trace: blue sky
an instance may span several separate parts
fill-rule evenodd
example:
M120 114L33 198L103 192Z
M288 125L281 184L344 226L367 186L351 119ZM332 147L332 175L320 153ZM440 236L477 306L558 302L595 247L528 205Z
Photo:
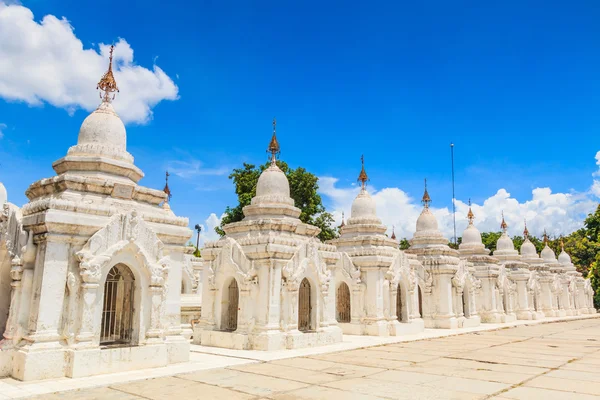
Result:
M515 225L527 216L540 219L537 228L553 224L555 234L571 229L598 201L593 189L600 124L600 4L595 1L561 2L557 1L455 2L283 2L169 1L88 2L23 0L38 24L46 14L67 19L84 48L98 52L98 44L125 41L133 51L132 64L151 70L155 64L178 86L166 95L157 88L158 98L148 95L152 116L128 125L128 149L147 175L140 184L162 189L165 168L175 171L170 183L173 193L172 208L180 215L189 216L192 225L235 204L236 198L227 172L244 162L264 163L274 115L277 119L283 159L293 166L302 166L332 183L322 196L331 211L349 210L362 153L385 224L411 226L416 212L403 211L402 205L417 209L425 176L441 219L451 204L450 141L455 143L456 191L461 213L468 198L480 206L487 227L495 224L503 205L484 205L503 188L517 204L511 217ZM0 180L7 186L10 201L20 205L27 201L23 192L32 181L54 175L50 165L76 143L79 126L89 111L89 100L65 105L52 99L53 69L48 69L47 88L27 88L40 96L39 104L2 92L0 79ZM8 63L36 62L36 47L23 55L4 44ZM533 189L546 187L568 198L534 201ZM0 63L0 75L10 81L12 69ZM94 85L74 88L96 95ZM69 86L68 76L60 79L60 85ZM397 190L386 199L385 189ZM95 83L101 76L90 76Z

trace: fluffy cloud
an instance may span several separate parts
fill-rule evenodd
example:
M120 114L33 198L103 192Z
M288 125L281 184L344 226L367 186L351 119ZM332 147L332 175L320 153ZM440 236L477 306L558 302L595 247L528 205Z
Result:
M4 138L4 135L3 130L7 128L7 125L3 123L0 123L0 140Z
M202 230L200 234L200 248L202 248L206 242L214 241L219 239L219 235L215 231L215 227L220 226L221 220L224 216L218 217L215 213L211 213L201 226Z
M80 108L90 111L96 108L100 101L96 89L96 84L107 68L109 45L101 44L96 48L85 49L81 41L75 36L73 28L65 18L58 18L52 15L45 15L40 22L35 21L31 10L17 4L10 4L0 0L0 97L10 101L22 101L34 107L47 103L57 107L64 108L70 112ZM114 57L114 72L120 92L113 104L125 122L146 123L152 116L152 107L162 100L174 100L178 98L178 88L170 77L156 65L148 69L135 64L131 47L123 38L115 44Z
M539 236L546 230L550 236L566 235L581 227L584 217L594 210L598 203L593 197L600 197L600 181L596 179L589 191L581 193L553 193L550 188L533 188L531 199L521 203L503 188L480 204L472 204L472 209L476 217L475 223L480 231L499 231L503 211L511 235L520 235L524 228L524 222L526 218L528 228L532 234ZM420 201L421 193L417 197L412 197L399 188L386 188L380 189L369 187L369 191L376 202L378 215L387 226L389 235L394 225L398 237L411 238L414 233L417 219L422 209ZM337 224L341 223L341 212L345 213L346 218L350 217L351 204L359 191L359 187L341 188L337 187L338 179L330 177L321 177L319 183L321 193L329 203ZM451 211L448 207L440 208L432 207L432 211L437 218L441 230L449 239L453 237L453 220ZM464 201L456 200L457 236L462 236L462 232L467 226L467 216L469 205ZM600 151L595 157L600 168ZM593 176L600 176L598 172Z

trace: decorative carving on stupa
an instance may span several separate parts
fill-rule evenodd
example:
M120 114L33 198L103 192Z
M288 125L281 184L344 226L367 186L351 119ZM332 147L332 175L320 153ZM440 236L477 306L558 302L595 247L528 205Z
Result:
M273 128L273 132L272 137L267 150L268 153L271 153L271 164L275 164L278 156L279 156L280 152L280 146L277 139L276 134L276 120L274 117L272 122Z
M358 177L357 181L361 182L361 188L362 190L366 190L366 184L369 180L369 179L364 167L364 155L361 155L361 162L362 166L361 171Z
M98 83L97 88L100 92L100 97L104 103L105 102L110 103L115 97L119 90L112 70L113 58L114 45L111 44L109 54L109 65L107 70Z
M427 180L425 177L424 184L424 193L421 201L425 208L428 209L430 205L431 201L432 201L427 189Z

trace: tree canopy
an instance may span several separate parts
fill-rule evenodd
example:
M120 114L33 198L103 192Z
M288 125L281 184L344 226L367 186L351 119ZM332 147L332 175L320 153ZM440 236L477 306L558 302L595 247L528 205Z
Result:
M332 215L326 210L318 193L318 177L301 167L292 170L284 161L277 161L277 165L286 175L290 185L290 195L294 200L295 204L301 211L299 218L302 222L319 227L321 231L318 237L323 241L338 237L337 228L332 227L334 220ZM242 168L236 168L229 176L233 181L238 199L238 205L234 207L226 207L220 226L214 229L218 233L224 236L223 225L243 220L243 207L250 205L252 199L256 194L256 186L261 173L269 166L270 161L258 167L248 163L244 163Z

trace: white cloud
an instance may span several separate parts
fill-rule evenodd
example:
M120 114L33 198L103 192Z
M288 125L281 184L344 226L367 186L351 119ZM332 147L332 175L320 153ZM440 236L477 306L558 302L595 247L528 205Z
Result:
M219 239L219 235L215 231L215 227L220 226L221 220L224 216L218 217L215 213L211 213L201 226L200 241L200 248L202 248L206 242L214 241ZM194 245L196 241L196 236L194 236ZM197 233L194 234L197 235Z
M7 125L3 123L0 123L0 139L3 139L4 138L4 134L3 130L7 128Z
M80 108L90 111L96 108L100 101L96 89L96 84L107 69L109 45L101 44L96 48L85 49L81 40L75 36L73 28L67 19L49 15L44 16L40 22L35 21L31 10L17 4L8 4L0 0L0 97L10 101L22 101L35 107L46 103L65 109L70 113ZM156 65L148 69L135 64L131 46L122 38L115 44L114 57L114 73L120 92L114 102L117 111L125 122L146 123L152 116L152 107L163 100L174 100L178 98L178 88L170 77Z
M550 188L533 188L531 199L521 203L510 195L505 189L500 189L481 204L472 204L472 209L476 217L475 222L480 232L500 231L501 214L503 210L511 235L521 235L524 228L524 219L526 219L529 232L540 237L545 229L551 237L570 233L580 228L586 215L594 211L598 204L594 196L600 197L600 181L595 180L589 192L579 193L553 193ZM420 201L422 192L413 197L398 188L386 188L379 190L369 186L369 191L376 202L378 215L387 226L389 235L394 225L398 237L413 238L417 219L422 209ZM342 188L337 187L338 179L330 177L320 177L319 184L321 194L332 203L330 208L338 225L341 221L341 212L344 211L346 219L350 217L351 204L359 191L358 187ZM453 220L451 211L448 207L440 208L432 207L432 211L437 218L441 230L448 239L453 238ZM456 208L457 236L461 236L467 224L468 203L457 199ZM600 151L596 157L600 167Z
M191 159L187 160L172 160L167 163L167 168L169 172L182 178L190 178L203 175L214 176L219 176L226 175L230 172L230 168L225 167L215 168L204 168L202 161L195 159Z

